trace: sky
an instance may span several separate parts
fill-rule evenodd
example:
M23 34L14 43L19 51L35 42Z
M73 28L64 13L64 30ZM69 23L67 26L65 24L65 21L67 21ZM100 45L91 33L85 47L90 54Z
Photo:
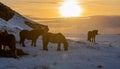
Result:
M66 34L74 33L77 34L87 33L88 30L97 29L101 31L100 33L112 34L113 33L120 33L120 32L119 32L115 30L120 30L120 29L118 26L116 29L116 24L119 26L120 26L119 23L115 23L117 24L111 23L110 22L110 26L112 24L114 26L115 24L115 29L113 29L113 27L109 26L108 28L107 24L104 25L104 23L106 22L101 23L102 25L101 27L99 22L99 24L94 22L97 22L95 21L90 24L96 24L97 27L93 26L88 24L89 21L87 22L84 21L89 19L86 18L91 18L88 20L99 20L97 19L92 19L91 15L92 16L118 16L120 15L120 0L76 0L77 4L83 9L81 15L80 15L76 18L81 18L79 19L72 19L72 22L70 19L64 20L58 19L61 18L65 18L60 16L62 15L59 13L59 9L66 0L11 0L0 0L3 3L7 5L13 9L26 17L30 18L31 19L40 23L48 25L50 27L50 31L53 32L62 32ZM67 0L69 1L71 0ZM96 17L98 18L100 17ZM84 27L83 25L84 23ZM100 27L98 27L99 25ZM76 22L78 23L75 23ZM81 29L83 30L80 30Z

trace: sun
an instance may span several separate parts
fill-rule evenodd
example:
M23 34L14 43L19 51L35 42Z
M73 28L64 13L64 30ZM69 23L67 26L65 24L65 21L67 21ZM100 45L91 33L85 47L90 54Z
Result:
M61 16L64 17L76 17L80 16L83 10L82 7L77 4L76 0L67 0L64 2L63 3L60 7L59 10Z

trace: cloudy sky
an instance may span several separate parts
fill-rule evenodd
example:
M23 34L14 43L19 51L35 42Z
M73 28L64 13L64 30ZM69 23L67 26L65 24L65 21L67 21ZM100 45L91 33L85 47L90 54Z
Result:
M58 10L59 8L65 0L11 0L13 1L9 0L2 0L0 1L8 5L15 10L23 14L24 15L29 16L33 17L31 16L42 18L51 18L51 17L53 18L60 17L59 10ZM81 14L82 17L86 16L99 15L120 15L120 0L75 0L78 2L79 6L81 6L83 9L82 16Z
M70 19L64 20L66 21L59 19L55 19L57 18L61 18L61 14L59 13L59 9L61 5L66 1L64 0L0 0L3 3L7 5L16 11L25 16L32 19L33 20L38 22L41 23L49 25L51 31L54 32L62 32L66 34L74 33L77 34L87 33L88 30L96 29L100 30L101 33L107 33L105 34L116 33L120 33L120 32L116 31L116 30L120 30L120 25L119 18L117 21L114 19L120 15L120 0L75 0L79 6L83 9L81 15L78 16L77 19L72 19L72 22ZM107 22L103 21L100 21L99 18L106 17L104 16L108 17L108 18L104 18L108 20ZM117 23L109 22L109 17L113 17L113 21L115 20ZM94 19L90 16L97 16L96 19ZM93 22L89 24L89 21L91 21ZM99 20L97 21L92 21L93 20ZM105 19L100 19L103 20ZM89 19L87 19L88 17ZM117 24L117 28L116 26ZM100 16L102 17L99 17ZM83 18L80 18L81 17ZM79 18L81 19L78 19ZM107 23L108 22L110 23Z

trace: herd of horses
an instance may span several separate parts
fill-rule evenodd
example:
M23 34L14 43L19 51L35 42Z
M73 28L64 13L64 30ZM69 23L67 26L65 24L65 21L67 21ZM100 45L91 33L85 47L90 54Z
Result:
M43 50L48 51L48 46L49 42L53 43L57 43L58 45L57 47L57 51L61 51L61 44L62 44L65 46L63 47L65 51L68 51L68 42L64 35L61 33L51 33L47 31L49 30L45 31L41 29L37 29L35 30L30 30L32 31L24 30L20 31L19 35L20 37L20 43L24 48L25 46L25 41L26 39L31 40L32 40L31 46L35 46L34 47L36 46L36 42L39 36L42 36L43 48ZM16 46L16 40L14 35L12 34L7 34L9 33L5 30L1 31L0 32L0 51L3 50L5 50L5 48L7 45L10 49L13 56L14 57L18 56L17 55L16 51L17 53ZM95 38L98 33L98 30L92 30L94 31L89 31L88 34L88 41L93 42L95 42Z
M24 30L20 31L19 35L20 37L20 42L19 42L24 48L25 46L25 41L26 39L31 40L32 40L31 46L35 46L34 47L36 46L36 42L39 36L42 36L43 44L43 50L48 51L48 44L49 42L53 43L57 43L58 44L57 51L61 51L61 45L63 42L64 46L64 50L67 51L68 49L68 44L67 40L64 35L60 33L56 33L55 35L55 33L51 33L47 31L45 31L41 29L38 29L34 30L28 31L30 30ZM5 48L7 45L10 49L13 56L13 57L17 57L16 42L15 36L12 34L7 34L9 33L5 30L1 30L3 31L0 31L0 52L6 49Z
M20 33L20 44L24 47L25 47L25 43L24 45L25 39L32 40L31 46L34 46L35 48L37 39L40 35L42 35L43 45L43 50L44 50L48 51L48 47L47 47L49 42L53 43L57 43L58 44L57 51L60 51L62 49L60 47L63 42L64 46L64 50L67 51L68 49L68 44L67 40L64 35L60 33L56 33L55 35L55 33L51 33L46 31L40 30L42 29L38 29L36 30L32 30L30 31L26 30L22 30Z

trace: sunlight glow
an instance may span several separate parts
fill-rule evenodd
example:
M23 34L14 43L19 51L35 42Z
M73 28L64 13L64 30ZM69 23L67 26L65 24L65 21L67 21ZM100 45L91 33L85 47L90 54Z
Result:
M60 6L59 11L62 17L76 17L80 16L83 10L81 6L78 5L76 0L67 0Z

